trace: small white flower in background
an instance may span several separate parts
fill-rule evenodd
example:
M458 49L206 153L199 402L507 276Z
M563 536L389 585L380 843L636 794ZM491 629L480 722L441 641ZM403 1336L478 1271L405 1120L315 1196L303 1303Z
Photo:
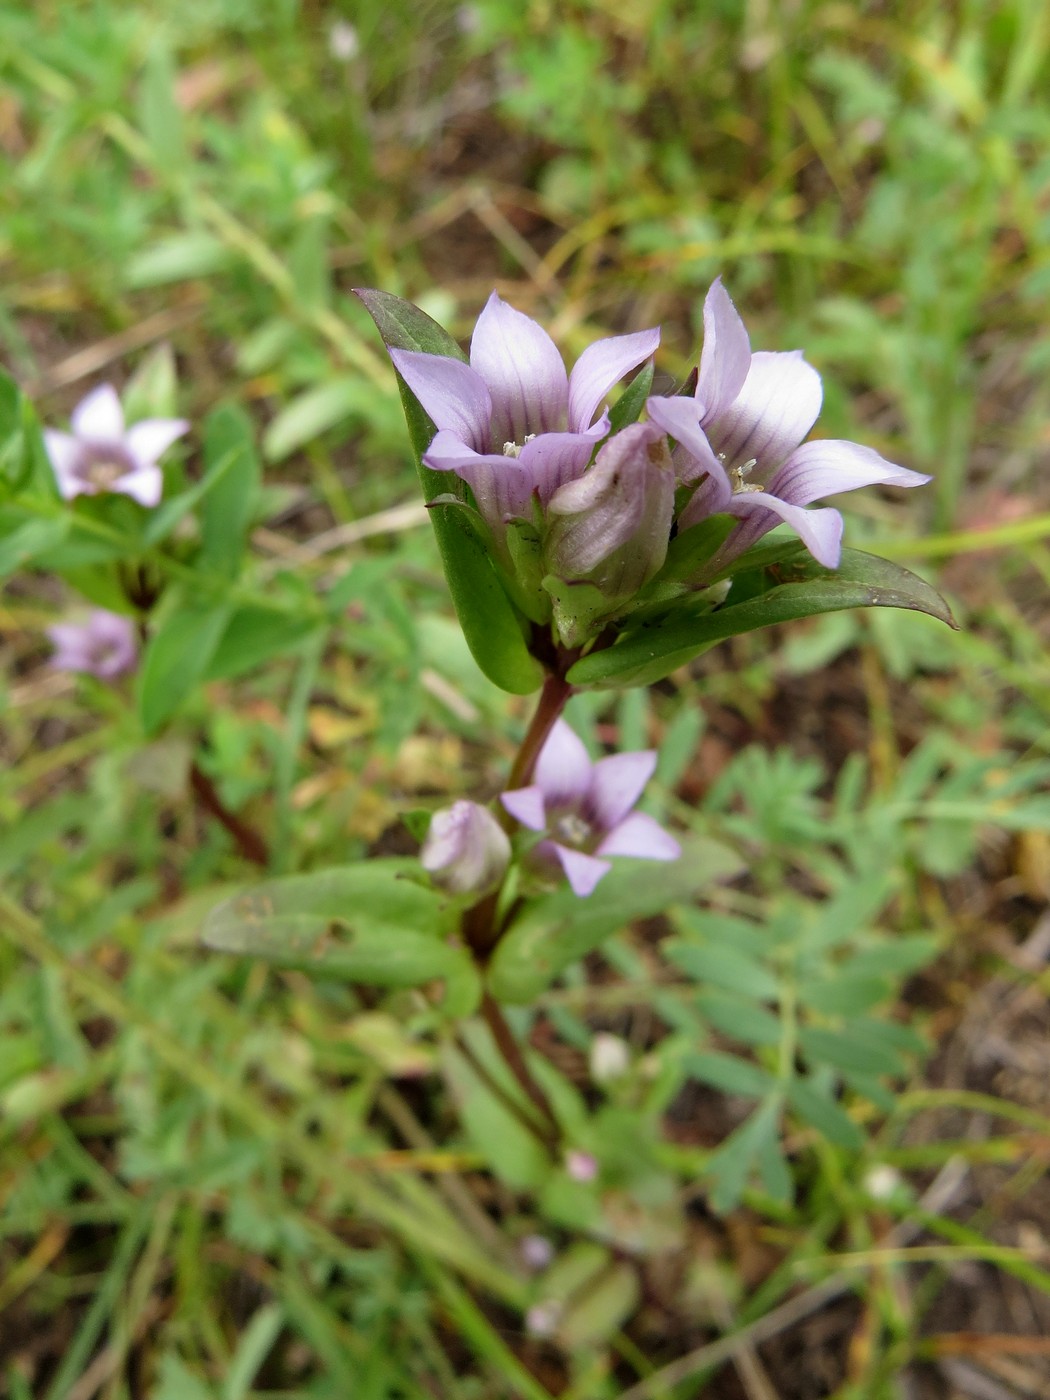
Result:
M564 1310L563 1304L556 1300L546 1300L530 1306L525 1315L525 1329L531 1336L544 1339L552 1337L556 1332Z
M567 1173L572 1180L583 1183L587 1183L594 1180L598 1172L598 1163L596 1158L590 1153L574 1149L565 1152L565 1165Z
M125 494L147 508L158 504L163 490L163 476L157 463L163 454L190 426L186 420L146 419L126 428L123 408L114 387L103 383L82 399L71 415L72 434L46 428L43 436L60 494L67 500L83 495L114 493Z
M332 25L329 31L328 41L330 54L339 61L350 63L360 54L361 46L358 31L353 25L344 20L337 20Z
M531 1234L522 1238L519 1244L519 1252L523 1263L530 1271L539 1272L546 1268L551 1262L554 1256L554 1248L550 1240L543 1236L536 1234Z
M872 1199L882 1202L891 1200L897 1193L903 1183L903 1179L898 1171L890 1165L884 1163L873 1166L865 1175L863 1183L865 1190Z
M483 894L498 886L507 868L511 852L509 839L489 810L469 800L461 800L434 813L420 855L422 865L436 883L453 894Z
M138 658L138 642L135 624L129 617L96 608L83 623L68 622L55 624L46 630L55 650L49 664L55 669L90 674L107 681L135 669Z
M628 1044L621 1038L610 1033L600 1032L594 1036L591 1044L589 1059L591 1075L598 1084L606 1083L621 1077L629 1069L630 1059Z

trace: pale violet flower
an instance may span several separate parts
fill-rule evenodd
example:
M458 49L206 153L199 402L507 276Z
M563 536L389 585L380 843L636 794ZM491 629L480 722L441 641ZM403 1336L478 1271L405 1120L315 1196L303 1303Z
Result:
M420 857L423 866L435 883L455 894L483 894L499 886L508 865L511 852L509 838L488 809L468 800L459 800L450 807L438 810L433 814Z
M470 485L480 512L499 536L507 519L531 519L533 494L545 508L557 488L583 474L596 445L610 430L604 403L613 386L654 354L659 342L659 328L597 341L583 352L569 375L553 340L538 323L501 300L494 291L476 323L471 342L469 365L450 357L396 349L390 351L395 366L438 430L423 460L433 470L453 471Z
M163 453L190 428L186 420L146 419L126 428L122 405L114 387L105 383L90 392L73 411L71 418L72 434L50 429L44 431L45 444L61 496L67 500L83 494L117 493L127 495L145 507L157 506L162 494L163 478L158 462Z
M677 522L682 530L718 512L741 518L712 563L712 571L730 561L782 520L794 530L819 563L834 569L840 561L843 521L833 507L810 511L804 508L827 496L879 483L914 488L932 479L887 461L872 449L846 440L803 441L816 423L822 401L821 377L800 352L752 352L747 331L719 278L708 291L704 308L704 338L695 397L649 398L647 408L650 419L678 442L678 480L696 488Z
M661 568L666 558L674 510L674 473L664 431L654 424L633 424L625 428L602 446L593 465L582 476L561 486L550 499L543 557L548 571L561 580L589 582L601 592L611 611L634 596Z
M128 617L100 609L92 611L84 622L66 622L54 624L46 630L55 649L49 664L55 669L89 674L108 681L135 669L138 657L138 642L135 622Z
M569 1149L565 1154L565 1165L567 1173L572 1180L581 1183L589 1183L597 1177L598 1171L598 1161L591 1153L575 1149Z
M532 1272L540 1272L549 1266L554 1257L554 1247L551 1241L544 1236L534 1233L523 1237L519 1243L519 1254L524 1265Z
M576 896L589 896L610 867L609 857L626 856L665 861L677 859L682 852L678 842L651 817L633 810L657 763L654 750L613 755L592 762L581 740L564 720L557 720L537 760L532 785L502 793L503 807L525 827L546 835L530 853L530 858L545 866L560 867Z

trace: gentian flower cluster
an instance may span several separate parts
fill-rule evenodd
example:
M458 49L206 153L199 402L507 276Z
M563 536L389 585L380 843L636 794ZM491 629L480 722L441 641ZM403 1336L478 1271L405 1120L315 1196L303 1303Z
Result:
M535 623L553 622L557 642L568 649L584 646L626 610L663 566L671 539L716 516L726 517L728 532L685 583L701 590L774 526L786 522L820 564L835 569L841 555L842 518L834 508L807 510L815 500L867 485L919 486L930 478L885 460L871 449L849 441L804 440L816 422L822 399L821 378L800 352L752 352L747 331L719 279L704 300L704 339L695 392L687 397L650 396L646 402L648 422L630 424L611 436L606 400L617 381L654 355L659 329L597 341L582 354L569 376L546 330L492 294L474 329L468 364L449 356L392 348L393 363L438 430L422 459L430 469L454 473L466 483L512 597Z
M78 403L71 416L72 434L50 429L44 431L45 444L61 496L68 500L80 495L125 494L146 508L158 505L163 491L163 477L158 462L165 451L190 428L186 420L146 419L126 428L122 404L113 385L103 383Z

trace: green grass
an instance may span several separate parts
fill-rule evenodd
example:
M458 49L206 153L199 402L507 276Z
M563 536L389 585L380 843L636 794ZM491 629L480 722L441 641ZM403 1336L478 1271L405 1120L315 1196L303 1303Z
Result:
M187 417L236 399L258 425L272 510L241 589L293 612L353 565L344 614L320 648L209 687L147 747L127 691L49 674L43 629L66 605L53 579L22 574L1 595L0 954L0 1372L12 1397L489 1397L729 1396L747 1350L718 1338L753 1334L775 1394L806 1393L777 1329L789 1300L856 1300L825 1350L837 1400L890 1397L972 1317L960 1260L977 1260L1009 1332L1011 1298L1044 1317L1050 1276L1020 1224L1037 1214L1049 1126L1027 1064L1046 976L1016 955L1050 893L1047 424L1050 405L1050 23L1037 0L895 6L682 4L344 6L192 0L182 4L0 0L0 340L5 360L48 421L59 423L91 382L126 379L160 342L173 345ZM400 816L443 797L495 792L528 712L481 679L454 628L427 523L367 534L368 516L414 498L415 480L391 372L352 287L371 284L411 297L463 335L492 287L550 324L569 358L599 332L665 324L660 371L680 378L694 361L703 291L721 272L762 348L804 346L825 377L824 433L856 437L937 480L929 492L849 498L848 538L940 581L964 631L898 613L837 616L732 641L651 692L574 700L574 722L597 742L662 746L658 809L679 828L731 842L749 872L662 931L637 927L518 1017L536 1036L535 1069L602 1171L600 1191L529 1155L503 1102L469 1071L430 1002L413 992L370 993L204 953L196 935L206 910L259 875L185 790L190 744L225 804L265 833L284 872L410 847ZM624 1036L632 1065L624 1080L595 1086L586 1059L597 1030ZM557 1261L538 1279L522 1268L516 1242L534 1232L554 1240ZM553 1300L561 1310L554 1344L526 1334L527 1307ZM359 56L337 58L328 37L339 12L358 29ZM820 1049L845 1082L840 1100L805 1058ZM360 537L317 555L310 541L356 521ZM897 1172L889 1197L871 1190L872 1170ZM976 1052L1006 1041L1017 1063Z

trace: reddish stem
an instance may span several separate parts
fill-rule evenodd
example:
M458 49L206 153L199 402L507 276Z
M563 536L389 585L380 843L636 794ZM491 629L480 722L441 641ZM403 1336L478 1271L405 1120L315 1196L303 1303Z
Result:
M190 781L191 789L201 808L221 824L233 839L241 855L246 859L265 868L269 866L269 852L261 836L224 805L213 782L194 761L190 769Z

